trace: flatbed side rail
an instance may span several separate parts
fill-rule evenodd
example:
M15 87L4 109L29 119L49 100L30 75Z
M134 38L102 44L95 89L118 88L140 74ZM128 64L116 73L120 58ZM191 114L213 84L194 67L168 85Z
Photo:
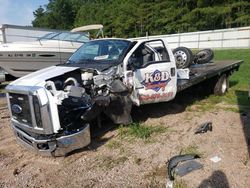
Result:
M193 68L189 69L194 72L195 72L193 76L190 76L190 79L186 80L178 80L177 83L177 92L179 92L192 86L197 84L214 77L219 76L225 73L226 73L229 75L231 75L234 71L238 71L240 65L244 62L241 60L238 61L227 61L215 62L214 66L208 66Z

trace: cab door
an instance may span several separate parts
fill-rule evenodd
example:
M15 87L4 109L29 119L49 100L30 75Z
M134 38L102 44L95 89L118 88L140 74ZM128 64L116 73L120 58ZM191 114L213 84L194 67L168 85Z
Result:
M154 40L142 42L136 46L134 50L128 59L127 70L127 74L132 76L131 77L133 85L133 92L131 98L134 103L139 106L143 104L163 102L168 101L174 98L176 94L177 88L177 84L176 67L174 58L171 52L168 51L169 48L166 48L166 43L162 40Z

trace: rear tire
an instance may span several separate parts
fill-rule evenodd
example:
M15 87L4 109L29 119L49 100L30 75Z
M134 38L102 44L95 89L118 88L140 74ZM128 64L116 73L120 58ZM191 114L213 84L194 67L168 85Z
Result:
M229 86L229 80L227 75L225 74L224 74L220 76L217 81L214 87L214 94L217 95L225 95L228 90Z
M179 69L183 69L189 67L190 63L191 64L193 60L193 55L191 50L185 47L179 47L175 49L174 48L173 53L175 57L176 63L177 68Z

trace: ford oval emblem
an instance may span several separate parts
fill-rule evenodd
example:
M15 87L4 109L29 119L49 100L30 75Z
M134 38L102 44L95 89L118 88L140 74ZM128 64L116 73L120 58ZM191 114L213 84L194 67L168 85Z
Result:
M14 104L14 106L13 104L11 108L12 110L15 114L20 114L22 111L22 107L17 104Z

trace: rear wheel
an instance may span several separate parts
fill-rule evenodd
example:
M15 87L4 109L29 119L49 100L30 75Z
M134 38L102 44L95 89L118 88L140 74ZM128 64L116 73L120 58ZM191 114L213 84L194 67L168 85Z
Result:
M226 74L224 74L220 76L215 85L214 90L214 94L217 95L223 95L228 91L229 85L229 80Z
M191 64L193 60L193 55L191 50L185 47L179 47L175 49L174 48L173 53L176 61L176 65L178 69L181 69L189 67L190 63Z
M208 95L212 94L219 95L223 95L228 91L229 85L228 76L225 74L222 75L218 77L211 78L202 83L202 86L204 94Z

